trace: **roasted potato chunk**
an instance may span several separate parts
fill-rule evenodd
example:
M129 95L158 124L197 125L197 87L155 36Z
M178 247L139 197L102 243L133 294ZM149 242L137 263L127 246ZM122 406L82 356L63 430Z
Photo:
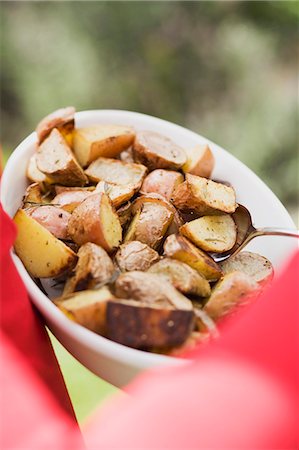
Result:
M164 276L174 287L184 294L193 295L203 297L208 297L211 292L210 286L207 280L203 277L195 270L186 264L180 261L175 260L170 258L165 258L154 264L148 269L148 273L153 273Z
M111 252L120 244L122 236L122 229L117 215L113 207L109 198L106 194L101 193L97 194L93 194L85 199L73 212L69 221L68 230L71 237L79 246L88 242L92 242L104 248L107 252Z
M135 163L133 155L133 152L132 147L130 147L127 149L122 151L119 155L119 159L124 162L129 163Z
M145 244L154 249L158 249L173 219L173 213L165 206L156 202L146 202L136 213L129 227L124 239L125 243L133 240L137 240Z
M191 267L195 269L198 273L204 277L209 281L216 281L222 276L222 272L220 268L211 257L193 245L189 240L182 236L178 235L171 235L166 238L164 245L164 254L168 257L181 261L187 264Z
M136 300L110 300L107 305L107 337L117 342L134 348L145 349L171 347L182 344L189 336L194 326L194 315L192 310L181 309L176 309L169 304L144 303Z
M272 279L274 275L274 270L272 265L270 261L264 257L258 254L250 252L243 251L235 255L220 263L220 265L224 273L227 274L234 271L238 271L243 272L253 279L261 287L262 287L269 283Z
M36 161L38 169L50 178L52 182L68 186L83 186L88 181L86 176L76 160L70 148L60 132L55 127L46 139L42 143L39 147L36 154Z
M119 185L134 186L137 192L140 188L147 171L146 167L140 164L126 163L121 161L108 158L103 158L101 157L94 161L88 168L85 172L90 180L97 183L100 181L104 181L108 183Z
M147 245L138 241L132 241L125 244L121 245L115 256L117 264L122 271L144 271L148 270L153 263L157 262L160 258L159 254L154 250Z
M74 122L75 107L65 107L57 110L47 116L40 121L36 128L36 131L38 139L38 143L41 144L54 128L57 128L63 136L69 145L72 146L74 125L75 121Z
M27 214L25 210L19 209L14 218L14 221L18 229L18 233L14 247L16 253L22 261L28 272L34 277L41 278L56 277L73 268L77 260L77 255L67 246L34 219Z
M115 298L107 287L103 287L97 290L88 290L74 293L62 298L56 299L55 303L58 307L68 318L90 330L102 335L106 334L107 327L106 312L108 303Z
M132 210L132 204L133 203L129 202L117 209L117 214L121 225L124 230L126 230L127 226L131 220L133 215Z
M187 159L186 163L182 166L184 173L189 173L198 176L206 178L210 178L212 172L214 167L215 161L213 154L210 148L207 144L202 145L198 145L190 149L186 149Z
M77 254L78 258L78 261L76 266L74 275L68 279L65 285L63 293L64 296L76 291L80 291L88 289L95 289L100 284L108 283L111 279L115 271L115 269L112 261L104 249L93 243L89 242L81 246Z
M193 211L203 215L219 214L219 212L232 213L234 212L237 206L235 192L233 188L224 185L205 178L189 174L186 174L186 178L185 182L180 184L175 191L173 197L173 204L180 210L187 212Z
M134 159L148 167L150 170L157 169L180 169L186 161L186 155L183 149L176 144L170 139L158 133L150 131L139 131L136 135L133 145L133 151Z
M245 305L252 297L258 293L258 286L249 276L242 272L235 271L227 274L216 284L212 290L211 296L208 299L203 309L212 319L217 320L234 312L237 306Z
M183 175L179 172L161 169L156 169L146 176L141 187L140 192L144 194L149 193L156 193L161 195L169 201L172 197L173 193L180 183L184 181Z
M133 142L135 135L133 128L125 126L106 124L100 124L82 128L75 129L73 146L74 152L78 160L82 167L85 167L95 160L99 157L115 157L123 150L129 147Z
M49 178L47 178L45 174L38 169L37 162L37 153L34 153L30 158L27 166L26 175L29 180L33 182L40 183L50 182Z
M187 223L180 228L180 233L191 240L194 244L203 250L216 253L221 253L231 249L236 242L237 232L235 223L231 216L227 215L219 215L215 216L204 216Z
M172 286L163 276L146 272L136 271L120 274L115 283L115 295L120 298L138 300L152 304L153 303L163 303L161 304L169 303L178 309L192 309L192 304L189 299L188 299Z
M76 190L74 189L70 191L64 191L59 194L58 194L53 198L52 203L58 206L66 211L70 213L72 213L77 206L89 196L94 194L92 192L88 190L82 190L80 189Z
M69 213L57 207L48 205L33 207L28 209L26 213L53 234L56 238L65 240L69 238L68 231L68 222L70 217L71 217Z
M39 203L39 204L43 202L41 188L39 183L34 183L30 185L29 185L26 190L23 199L23 205L24 207L29 206L35 203Z
M108 195L111 200L113 205L117 208L131 199L138 190L135 185L117 185L110 183L105 182L107 181L100 181L96 187L95 192L103 192Z

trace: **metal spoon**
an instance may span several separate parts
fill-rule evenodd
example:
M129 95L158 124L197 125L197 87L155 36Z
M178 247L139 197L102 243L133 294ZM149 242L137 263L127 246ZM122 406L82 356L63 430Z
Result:
M273 235L282 236L287 236L292 237L299 238L299 230L293 230L277 228L255 228L253 225L251 216L247 208L239 204L236 210L232 215L235 221L237 228L237 237L236 242L232 249L228 251L221 253L213 253L212 256L215 261L218 262L222 261L240 252L250 241L256 237L261 236Z

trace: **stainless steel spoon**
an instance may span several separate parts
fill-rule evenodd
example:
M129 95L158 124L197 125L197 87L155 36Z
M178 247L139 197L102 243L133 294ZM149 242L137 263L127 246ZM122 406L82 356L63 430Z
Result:
M232 215L235 221L237 228L237 237L236 242L232 249L226 252L220 253L213 253L212 256L215 261L218 262L222 261L240 252L250 241L256 237L261 236L287 236L292 237L299 238L299 231L279 228L273 227L275 228L255 228L253 225L251 216L247 208L239 204L236 210Z

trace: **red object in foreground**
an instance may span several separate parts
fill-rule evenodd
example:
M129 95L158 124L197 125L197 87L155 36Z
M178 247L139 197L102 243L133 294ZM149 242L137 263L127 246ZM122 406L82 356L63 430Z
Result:
M154 370L142 375L126 389L131 397L118 399L95 416L84 432L90 449L183 449L298 449L298 428L295 421L298 395L297 363L298 335L298 282L299 252L297 252L282 275L259 301L245 310L227 325L218 341L193 353L195 361L183 367ZM29 302L27 295L8 253L14 233L12 224L1 209L2 239L1 251L2 323L1 344L2 368L1 372L3 393L1 401L2 419L1 449L78 449L83 447L57 363L38 315Z

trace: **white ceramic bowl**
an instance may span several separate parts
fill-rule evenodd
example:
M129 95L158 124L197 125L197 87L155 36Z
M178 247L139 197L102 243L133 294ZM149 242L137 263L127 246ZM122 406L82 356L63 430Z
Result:
M286 210L269 188L249 169L237 159L220 147L199 135L175 124L143 114L133 112L114 110L79 111L76 115L76 126L80 127L100 123L110 123L134 126L137 130L142 129L147 129L159 132L171 138L182 147L191 147L204 142L209 143L216 159L216 164L212 178L230 181L237 191L237 200L249 209L257 226L273 226L289 228L295 228L294 224ZM161 355L148 353L129 348L104 338L68 320L40 290L28 274L18 257L13 254L13 258L18 271L28 291L33 302L45 318L46 324L66 349L84 365L100 377L117 386L121 387L129 381L141 370L160 365L180 364L186 361ZM11 156L5 168L2 179L1 199L4 209L12 217L20 205L23 194L28 183L25 173L28 159L33 152L36 140L36 134L32 132L16 149ZM296 247L296 240L280 237L263 237L255 239L247 248L255 251L269 258L278 271L285 260Z

